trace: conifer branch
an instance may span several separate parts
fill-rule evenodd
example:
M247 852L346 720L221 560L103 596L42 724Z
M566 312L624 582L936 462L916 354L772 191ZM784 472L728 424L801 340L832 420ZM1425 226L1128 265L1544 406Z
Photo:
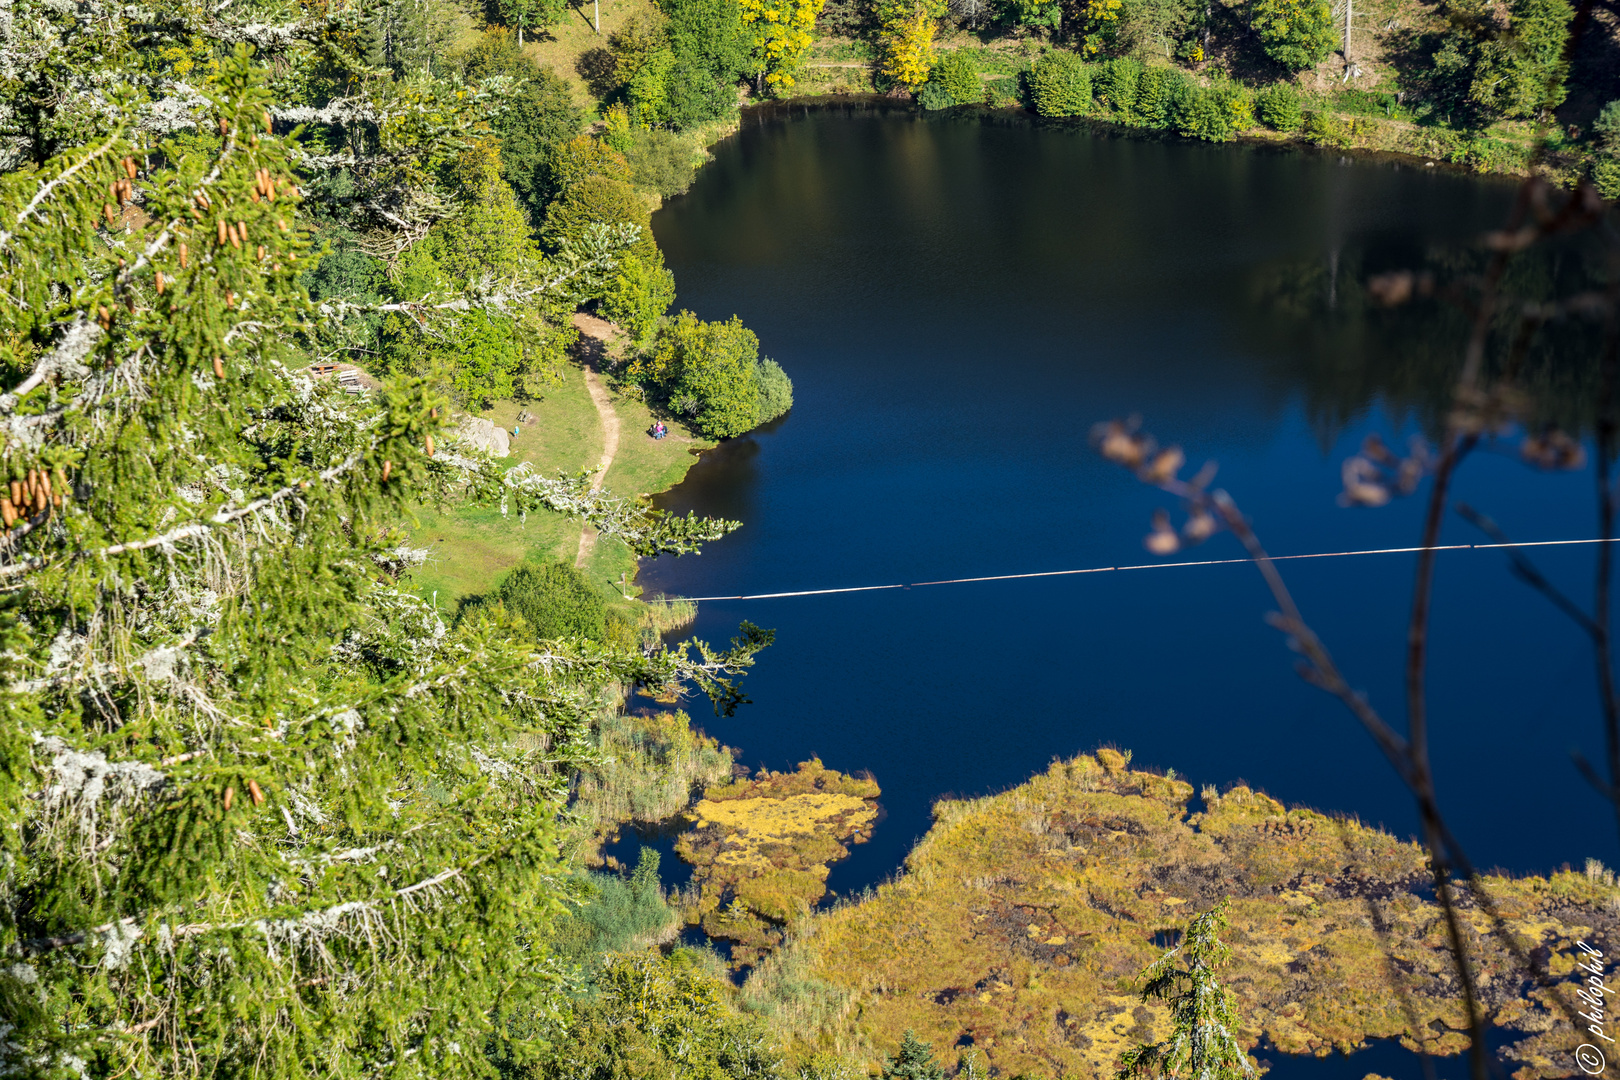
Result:
M280 504L306 488L308 481L300 481L234 509L220 511L204 521L195 522L143 540L126 542L86 552L74 553L77 559L95 558L106 559L143 550L172 547L180 542L207 535L214 529L243 519ZM43 555L24 561L0 566L0 580L43 568L53 560ZM317 474L315 478L323 482L329 482L343 475L364 460L364 452L356 452L337 465Z
M122 142L121 126L108 140L54 177L40 185L35 195L18 213L11 229L0 231L0 248L6 247L15 236L16 232L59 187L66 183L96 160L117 148Z
M0 396L0 413L13 412L19 401L53 375L61 373L70 379L82 378L90 372L82 363L103 336L100 327L87 319L81 311L68 327L58 345L39 360L30 376L10 392Z

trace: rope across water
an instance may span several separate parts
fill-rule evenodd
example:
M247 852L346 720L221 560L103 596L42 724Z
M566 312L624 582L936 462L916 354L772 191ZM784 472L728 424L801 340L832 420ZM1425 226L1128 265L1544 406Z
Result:
M731 601L772 599L926 587L934 586L1185 567L1243 564L1253 560L1241 558L1165 562L1123 566L1109 566L925 581L906 584L887 584L749 594L680 598L651 597L647 600ZM1411 553L1425 551L1492 550L1587 545L1620 542L1620 538L1583 539L1439 545L1429 548L1419 546L1270 556L1273 562Z

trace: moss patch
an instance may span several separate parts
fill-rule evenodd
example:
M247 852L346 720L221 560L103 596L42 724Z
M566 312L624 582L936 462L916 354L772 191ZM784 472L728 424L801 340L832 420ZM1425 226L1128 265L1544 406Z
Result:
M824 895L829 863L848 856L847 842L864 842L877 815L878 784L870 780L847 776L811 760L790 773L762 772L757 778L709 788L686 815L691 827L676 841L676 852L693 866L693 898L687 914L711 936L732 941L734 964L753 964L765 951L782 943L784 925L814 907Z
M1189 784L1126 768L1124 756L1106 752L1062 762L1019 788L987 799L937 804L934 827L908 858L906 874L864 900L805 920L778 965L767 965L750 995L769 1000L773 970L791 969L850 994L852 1004L829 1022L793 1033L800 1051L853 1046L892 1047L906 1028L943 1047L967 1035L1001 1074L1099 1075L1111 1072L1122 1049L1168 1030L1165 1010L1138 1002L1136 975L1162 951L1163 936L1223 896L1231 897L1231 965L1226 974L1251 1043L1263 1035L1284 1052L1326 1054L1389 1036L1439 1055L1465 1048L1464 1022L1439 907L1431 901L1422 849L1361 824L1292 808L1242 786L1210 800L1204 813L1188 815ZM1577 939L1610 953L1617 921L1617 888L1592 875L1564 872L1545 878L1489 878L1487 887L1524 948L1543 957L1569 991ZM1475 898L1463 889L1461 911L1491 1021L1527 1033L1512 1050L1520 1079L1565 1075L1577 1037L1517 966Z

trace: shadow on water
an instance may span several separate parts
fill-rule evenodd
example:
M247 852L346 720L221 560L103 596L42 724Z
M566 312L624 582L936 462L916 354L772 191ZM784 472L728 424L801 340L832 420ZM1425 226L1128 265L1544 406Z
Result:
M1397 1040L1373 1040L1363 1048L1349 1055L1334 1053L1324 1057L1284 1054L1264 1042L1252 1051L1265 1070L1266 1080L1360 1080L1373 1075L1401 1080L1426 1080L1425 1063L1420 1055L1401 1046ZM1467 1054L1430 1058L1427 1063L1433 1070L1434 1080L1468 1080L1471 1074ZM1517 1067L1500 1056L1500 1052L1514 1040L1503 1029L1493 1028L1486 1034L1493 1078L1505 1078Z

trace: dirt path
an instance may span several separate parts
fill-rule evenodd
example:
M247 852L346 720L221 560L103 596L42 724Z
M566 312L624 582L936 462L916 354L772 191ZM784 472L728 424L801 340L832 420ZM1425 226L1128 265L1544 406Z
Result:
M595 473L594 488L600 489L617 453L620 437L620 420L613 408L609 394L599 375L599 368L606 356L607 346L618 331L612 324L584 313L576 313L572 322L581 334L580 349L584 364L584 375L588 391L602 423L604 438L603 452ZM587 525L582 531L575 565L582 568L596 545L597 531Z

